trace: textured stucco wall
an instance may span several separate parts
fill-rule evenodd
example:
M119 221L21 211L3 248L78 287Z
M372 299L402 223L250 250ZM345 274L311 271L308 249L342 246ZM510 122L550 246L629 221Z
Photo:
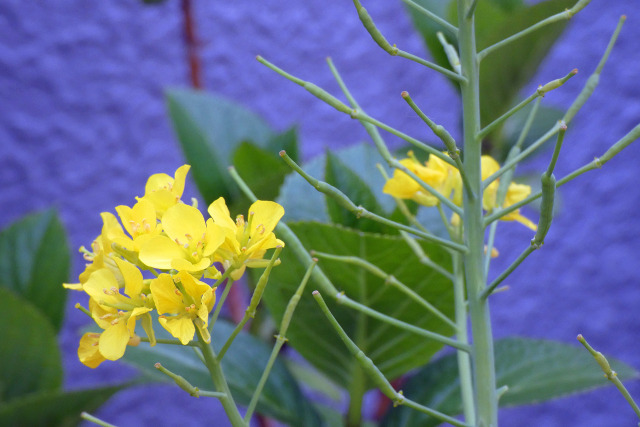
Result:
M149 173L174 171L183 161L165 113L163 87L187 85L178 1L169 1L159 7L145 7L137 1L99 2L64 0L57 2L2 0L0 10L0 227L31 211L53 205L57 206L68 229L72 248L90 243L101 227L99 214L140 194ZM251 107L279 130L298 122L307 159L327 147L336 148L366 139L360 126L259 65L253 58L258 52L288 70L334 91L336 87L323 59L331 55L354 93L369 113L422 138L427 134L420 121L410 113L398 93L406 89L443 125L456 131L458 101L440 75L398 58L391 58L374 45L359 24L351 2L235 1L230 3L195 0L207 87ZM492 300L496 336L521 335L572 342L580 331L600 349L640 368L637 339L640 328L640 284L636 254L639 249L640 145L634 145L600 171L591 173L562 189L563 207L542 250L535 254L508 280L513 289ZM560 176L591 160L640 121L640 56L636 50L640 34L640 5L635 0L595 1L575 19L533 82L544 83L577 66L582 72L562 89L547 96L546 103L568 106L597 62L621 13L630 16L596 93L577 118L565 142L556 175ZM119 425L172 425L189 420L189 425L224 425L216 401L192 399L171 387L135 389L117 396L99 415ZM503 425L560 426L606 426L633 425L634 415L613 388L536 406L501 411ZM76 360L77 330L86 320L72 309L73 295L61 344L65 355L66 383L69 388L126 378L133 373L109 363L95 371L87 370ZM409 51L419 53L423 49L398 1L377 1L367 6L388 38ZM494 265L505 267L532 237L522 226L502 225L498 242L501 255ZM83 268L80 256L75 256L74 276ZM630 383L630 392L640 398L640 384Z

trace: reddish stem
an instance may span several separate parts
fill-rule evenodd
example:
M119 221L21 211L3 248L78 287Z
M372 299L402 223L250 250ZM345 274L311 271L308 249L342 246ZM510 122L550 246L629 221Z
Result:
M191 85L197 89L202 89L201 62L198 53L198 42L195 33L194 21L193 17L191 0L182 0L181 4L184 21L184 39L187 51Z

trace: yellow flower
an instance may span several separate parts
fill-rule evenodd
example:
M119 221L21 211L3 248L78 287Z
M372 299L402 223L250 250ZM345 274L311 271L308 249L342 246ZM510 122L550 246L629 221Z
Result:
M91 297L90 308L93 318L100 327L104 329L99 339L99 350L103 357L109 360L117 360L123 356L128 342L135 334L135 326L137 318L141 318L143 326L152 344L156 344L149 313L153 308L153 301L149 296L149 289L145 286L142 275L135 266L116 257L115 261L124 279L124 291L126 296L120 293L119 285L113 272L106 268L95 271L83 286L86 293Z
M515 183L511 182L508 188L502 208L508 207L526 198L531 192L531 187L527 185ZM499 179L495 179L484 191L483 196L483 208L488 211L491 211L497 207L497 191L499 184ZM482 179L485 180L499 170L500 166L494 159L489 156L482 156ZM520 214L519 208L500 219L504 221L516 221L521 223L534 231L538 228L532 221Z
M187 271L181 271L172 278L169 274L162 274L152 281L150 286L155 305L158 311L160 324L184 345L188 344L193 338L196 326L207 342L211 342L208 330L208 315L215 303L215 289L205 283L195 279Z
M215 277L220 273L212 266L213 260L213 254L223 242L225 238L224 231L210 219L205 222L204 217L197 208L180 203L167 209L161 221L166 236L160 235L146 239L142 245L139 255L140 260L148 266L165 270L185 270L193 274L202 274L206 269L207 277Z
M154 206L156 210L158 219L161 219L167 209L177 204L181 199L184 189L186 176L190 168L190 165L183 165L176 170L174 177L162 173L151 175L147 181L145 188L145 194L143 198L151 202Z
M145 241L153 236L158 235L161 231L156 219L156 210L152 202L142 197L132 208L124 205L117 206L116 210L124 227L131 237L124 235L114 238L114 242L128 250L138 252Z
M236 280L242 276L246 267L264 267L268 261L263 259L266 251L277 246L284 246L284 242L276 238L273 232L277 224L284 214L284 208L275 202L269 201L257 201L250 206L246 223L242 214L237 216L235 223L231 218L224 199L220 197L209 206L208 211L215 224L223 230L225 240L215 253L214 260L222 263L226 269L232 268L231 279Z
M108 268L118 277L118 281L122 282L118 268L110 255L113 254L112 243L117 240L127 238L116 217L112 214L104 211L101 215L103 221L103 225L101 233L93 242L91 246L92 250L90 251L81 246L81 252L83 252L85 260L92 262L86 265L85 270L79 276L80 283L72 284L63 284L64 288L75 290L83 290L82 284L86 283L92 273L103 268Z
M448 164L436 156L430 155L428 161L423 165L409 152L410 157L399 161L401 164L445 197L450 198L453 191L453 199L455 203L459 199L458 205L462 202L461 183L459 172L454 167ZM396 169L392 178L388 180L383 188L383 192L397 198L404 199L411 199L422 205L429 206L435 206L440 202L435 196L425 190L411 177L403 171Z

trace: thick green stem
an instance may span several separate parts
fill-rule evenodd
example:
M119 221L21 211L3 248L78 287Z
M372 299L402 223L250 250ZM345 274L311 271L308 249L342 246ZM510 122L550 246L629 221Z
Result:
M468 319L465 298L464 273L462 258L461 254L452 253L454 274L454 278L453 282L454 288L455 318L457 329L456 339L463 344L468 344L468 334L467 325ZM457 358L461 389L461 395L465 420L469 424L475 424L475 414L471 360L470 355L463 351L457 350Z
M471 197L464 192L464 238L468 251L463 256L473 340L474 396L476 411L476 426L481 427L496 427L498 423L496 383L493 342L488 301L480 296L485 286L484 262L484 227L481 197ZM480 129L479 88L479 71L475 40L474 17L466 14L470 5L469 1L458 0L459 51L463 73L469 83L461 85L461 90L463 105L464 163L465 170L474 194L482 195L481 154L481 145L478 136Z
M206 342L197 328L196 331L205 362L217 391L226 394L219 399L233 427L248 427L239 412L230 390L219 361L216 356L211 346Z

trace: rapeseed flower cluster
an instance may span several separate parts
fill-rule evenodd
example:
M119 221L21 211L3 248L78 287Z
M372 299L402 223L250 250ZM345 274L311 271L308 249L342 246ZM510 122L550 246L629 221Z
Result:
M216 288L204 281L220 279L222 275L217 266L221 266L233 280L239 279L247 267L263 267L269 262L263 258L267 250L284 245L272 232L284 214L282 206L272 201L257 201L250 207L247 219L241 214L233 221L223 198L217 200L208 207L210 217L206 219L197 207L185 204L181 199L190 165L184 165L177 169L173 177L166 174L154 174L147 180L144 196L138 198L133 206L116 206L116 215L106 212L101 214L103 224L101 233L93 242L90 249L81 248L88 263L77 284L64 284L66 288L85 292L89 297L89 314L101 329L102 333L87 333L81 338L78 350L79 361L93 369L106 360L117 360L124 355L127 345L138 345L140 338L134 331L139 320L151 345L156 343L151 313L157 312L159 324L185 346L192 340L196 330L209 342L208 319L216 301Z
M458 169L434 155L430 155L426 163L422 163L416 159L412 152L409 152L409 157L399 162L427 184L458 206L462 206L462 180ZM410 199L424 206L436 206L441 202L424 188L409 175L401 170L396 169L392 177L386 181L383 192L397 198L404 199ZM502 206L498 206L497 194L499 178L486 187L483 193L483 209L490 212L498 208L504 208L519 202L529 196L532 188L524 184L510 183ZM481 170L482 180L486 179L500 169L499 163L490 156L486 155L481 157ZM517 221L531 229L536 231L536 225L521 214L519 209L501 217L502 221Z

